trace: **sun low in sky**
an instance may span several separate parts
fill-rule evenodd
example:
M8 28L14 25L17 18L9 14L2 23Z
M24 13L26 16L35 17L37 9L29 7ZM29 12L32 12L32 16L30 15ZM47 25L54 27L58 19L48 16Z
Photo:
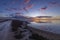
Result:
M25 16L29 16L33 17L38 16L60 16L60 0L0 0L0 16L2 14L6 16L10 15L9 16L12 14L19 13Z

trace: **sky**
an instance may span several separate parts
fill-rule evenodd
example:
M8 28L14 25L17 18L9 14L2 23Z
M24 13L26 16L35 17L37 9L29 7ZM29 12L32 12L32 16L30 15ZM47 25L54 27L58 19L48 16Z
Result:
M15 13L19 13L24 16L29 16L33 17L38 16L60 16L60 0L0 0L0 16L3 16L1 15L6 16L10 16L12 13L14 16Z

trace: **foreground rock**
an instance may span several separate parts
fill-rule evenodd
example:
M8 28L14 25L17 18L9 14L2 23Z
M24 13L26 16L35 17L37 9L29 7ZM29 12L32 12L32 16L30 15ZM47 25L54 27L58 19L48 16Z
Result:
M13 36L17 39L24 40L49 40L45 38L44 37L40 36L39 35L34 33L30 30L29 30L27 25L28 23L23 21L15 20L13 20L11 24L12 28L12 30L15 34L15 36Z

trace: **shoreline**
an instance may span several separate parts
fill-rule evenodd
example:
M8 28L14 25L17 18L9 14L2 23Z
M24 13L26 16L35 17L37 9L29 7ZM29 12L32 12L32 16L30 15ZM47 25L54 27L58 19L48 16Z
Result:
M34 33L40 35L38 36L42 36L50 40L60 40L60 34L56 34L51 32L41 30L33 28L34 27L28 27L28 29L32 31Z

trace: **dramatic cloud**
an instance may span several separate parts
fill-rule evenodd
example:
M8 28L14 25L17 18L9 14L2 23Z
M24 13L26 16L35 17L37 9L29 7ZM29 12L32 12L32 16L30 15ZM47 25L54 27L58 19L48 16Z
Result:
M27 12L29 11L24 7L23 10L25 10Z
M24 0L24 2L25 4L30 2L30 0Z
M60 8L60 3L59 3L55 1L51 1L53 2L49 2L50 7L59 6Z
M41 10L46 10L48 8L46 7L42 7Z
M27 11L33 7L33 4L31 4L23 8L26 12Z
M30 9L35 5L31 4L27 6L26 9Z

